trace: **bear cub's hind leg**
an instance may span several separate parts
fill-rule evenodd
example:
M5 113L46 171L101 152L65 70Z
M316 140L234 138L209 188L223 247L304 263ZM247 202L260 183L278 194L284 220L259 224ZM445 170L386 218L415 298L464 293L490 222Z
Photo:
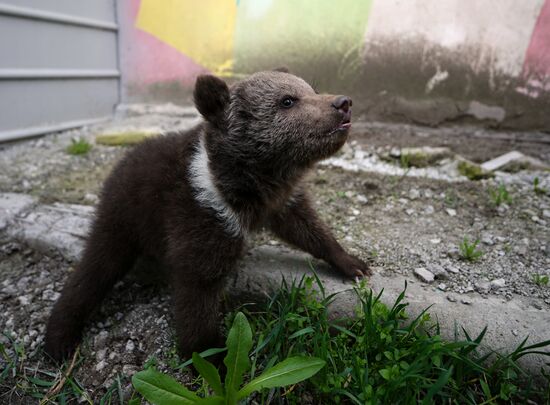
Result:
M98 307L116 281L120 279L133 265L136 253L132 247L129 239L120 235L116 236L111 232L105 232L100 229L100 224L96 224L91 234L82 258L75 271L71 274L66 282L61 295L54 307L47 326L45 341L45 350L55 361L61 361L69 357L75 350L81 339L81 333L87 319L94 309Z

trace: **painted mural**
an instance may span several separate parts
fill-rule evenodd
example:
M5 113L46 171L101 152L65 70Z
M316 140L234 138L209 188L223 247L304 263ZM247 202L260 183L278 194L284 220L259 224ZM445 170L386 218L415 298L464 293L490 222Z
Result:
M122 69L127 84L144 90L169 83L181 89L189 88L198 74L208 71L226 77L240 77L255 71L286 65L324 91L339 89L375 94L389 93L406 97L448 97L458 99L477 98L496 103L506 87L519 96L534 99L550 97L550 0L534 0L526 2L511 0L464 1L460 0L328 0L176 0L130 0L121 8L129 23L122 26L125 33L122 45L123 57Z

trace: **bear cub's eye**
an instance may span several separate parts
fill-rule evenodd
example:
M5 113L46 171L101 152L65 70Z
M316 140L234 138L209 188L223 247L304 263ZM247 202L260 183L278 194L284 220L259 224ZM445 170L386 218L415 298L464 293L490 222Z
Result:
M285 108L289 108L293 106L295 102L295 99L289 96L286 97L281 100L281 106Z

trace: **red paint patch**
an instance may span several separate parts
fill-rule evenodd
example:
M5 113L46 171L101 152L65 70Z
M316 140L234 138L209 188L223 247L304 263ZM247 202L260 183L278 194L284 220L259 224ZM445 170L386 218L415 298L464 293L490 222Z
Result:
M550 0L546 0L546 1L542 8L536 23L526 55L523 68L524 77L529 78L537 78L542 80L547 79L550 74Z

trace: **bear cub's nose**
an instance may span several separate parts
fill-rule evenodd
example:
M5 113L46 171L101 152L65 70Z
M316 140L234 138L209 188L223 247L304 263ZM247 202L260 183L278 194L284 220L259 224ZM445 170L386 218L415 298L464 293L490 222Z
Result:
M338 110L340 110L345 113L347 113L352 105L352 101L350 97L344 96L339 96L332 102L332 106Z

